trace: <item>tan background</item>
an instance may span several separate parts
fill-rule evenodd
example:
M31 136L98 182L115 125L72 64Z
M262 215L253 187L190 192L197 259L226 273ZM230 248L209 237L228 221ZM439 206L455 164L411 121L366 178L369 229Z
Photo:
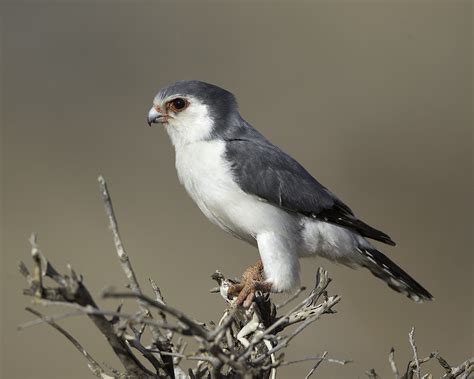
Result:
M350 367L323 365L319 374L326 378L356 378L373 366L385 377L389 375L387 352L394 345L401 363L410 355L407 333L414 324L421 356L438 349L453 364L473 355L472 124L472 3L467 1L423 2L232 3L190 2L30 2L12 1L1 6L2 48L3 209L2 284L2 378L85 378L91 376L82 357L55 331L44 325L18 333L14 326L32 318L22 309L30 303L20 295L24 284L15 269L18 259L29 261L28 234L37 231L43 251L62 270L68 262L85 275L86 282L95 295L107 284L124 284L97 190L96 176L102 172L109 182L125 243L144 286L148 277L156 278L169 302L201 320L216 320L224 304L207 290L213 285L209 276L216 268L235 276L256 259L256 251L208 223L180 186L174 170L174 154L163 129L145 127L145 118L155 92L162 86L177 79L192 78L219 84L237 94L243 116L272 140L293 155L367 221L390 233L400 246L383 249L432 292L437 301L419 306L395 293L365 271L354 271L322 261L303 261L303 283L310 285L318 263L328 268L334 280L331 291L343 296L337 315L324 318L304 334L287 353L288 359L329 351L329 356L356 360ZM61 322L101 361L117 365L109 349L86 319ZM281 377L303 377L311 363L284 369Z

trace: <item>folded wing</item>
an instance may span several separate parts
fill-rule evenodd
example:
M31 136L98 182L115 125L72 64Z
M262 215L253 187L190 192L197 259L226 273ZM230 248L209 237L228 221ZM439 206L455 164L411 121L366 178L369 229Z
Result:
M357 218L350 208L346 205L308 173L299 163L280 149L267 141L254 141L246 139L233 139L227 141L226 155L232 166L232 170L236 181L244 191L283 209L310 217L336 224L355 230L363 236L391 245L395 245L394 241L386 234L370 226Z

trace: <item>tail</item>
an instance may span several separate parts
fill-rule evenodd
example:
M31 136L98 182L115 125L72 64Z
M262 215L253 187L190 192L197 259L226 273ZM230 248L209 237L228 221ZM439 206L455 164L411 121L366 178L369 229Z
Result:
M372 274L386 282L388 286L396 291L404 294L412 300L416 302L422 302L425 300L432 300L433 296L414 279L396 264L382 253L374 248L361 248L357 250L367 259L364 259L365 263L363 265L370 270Z

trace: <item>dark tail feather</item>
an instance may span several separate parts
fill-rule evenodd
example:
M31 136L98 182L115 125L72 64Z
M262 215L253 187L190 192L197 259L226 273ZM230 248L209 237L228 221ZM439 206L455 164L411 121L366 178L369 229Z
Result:
M396 243L392 240L390 236L381 231L374 228L364 222L360 220L356 220L353 226L356 230L364 236L387 244L392 246L396 246Z
M366 257L365 267L369 269L375 276L385 281L387 285L396 291L404 294L415 302L422 302L425 300L432 300L433 296L415 280L396 264L382 253L375 249L361 249L358 251Z

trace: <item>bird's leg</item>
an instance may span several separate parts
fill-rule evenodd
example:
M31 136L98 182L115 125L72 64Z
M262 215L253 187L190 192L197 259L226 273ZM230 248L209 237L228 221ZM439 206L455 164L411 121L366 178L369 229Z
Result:
M228 295L230 298L237 296L237 299L234 305L243 305L246 309L252 304L256 291L267 292L271 292L271 283L265 282L263 274L263 264L260 259L257 263L251 266L244 271L241 282L232 286L228 290Z

